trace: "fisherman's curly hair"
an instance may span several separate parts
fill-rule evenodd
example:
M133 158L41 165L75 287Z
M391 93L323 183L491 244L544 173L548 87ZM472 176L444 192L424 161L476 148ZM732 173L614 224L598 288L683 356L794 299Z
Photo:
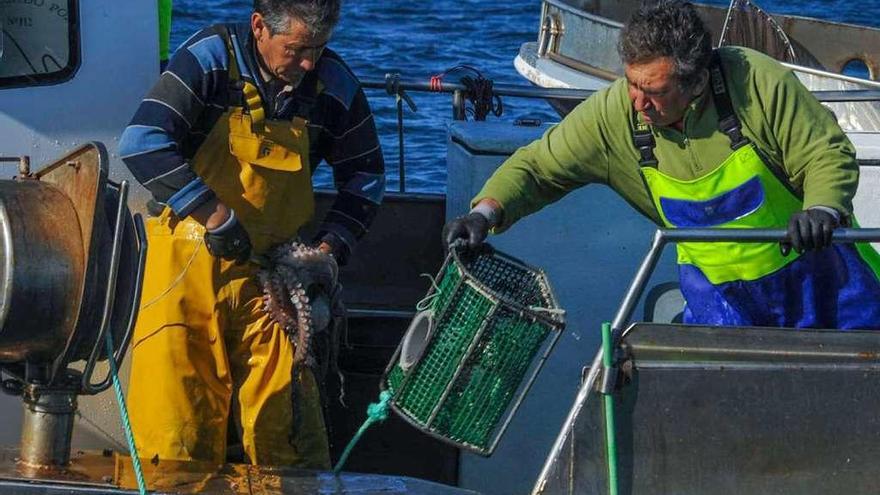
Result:
M712 51L711 36L692 4L681 0L661 0L655 3L644 3L630 18L624 27L619 38L618 50L624 64L643 63L662 57L669 57L673 60L674 72L682 89L689 89L700 80L703 70L708 67Z
M254 0L254 12L261 14L269 29L271 35L288 34L291 18L297 19L303 22L312 34L325 34L332 30L338 22L340 14L341 0Z

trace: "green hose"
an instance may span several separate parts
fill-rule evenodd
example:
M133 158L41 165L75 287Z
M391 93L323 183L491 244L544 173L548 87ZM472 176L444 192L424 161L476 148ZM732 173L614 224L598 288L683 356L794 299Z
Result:
M618 491L617 461L614 408L613 396L611 392L603 395L605 418L606 448L606 454L608 466L608 493L611 495L617 495ZM610 323L606 322L602 324L602 341L603 365L606 373L612 369L612 362L613 356L611 330Z

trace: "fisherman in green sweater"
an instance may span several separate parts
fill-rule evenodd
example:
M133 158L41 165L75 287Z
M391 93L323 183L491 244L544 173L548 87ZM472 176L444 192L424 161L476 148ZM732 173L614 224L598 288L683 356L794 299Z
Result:
M496 233L579 187L597 182L611 187L636 209L662 227L787 228L790 241L782 244L680 243L678 248L681 288L686 300L684 322L717 325L880 329L880 256L868 245L831 245L832 231L841 225L853 225L852 204L859 173L854 149L830 111L821 105L788 69L761 53L740 47L711 48L711 37L691 4L675 0L640 7L624 28L618 45L626 75L592 96L540 139L517 151L497 170L474 199L472 212L448 223L443 232L445 244L463 238L471 248L483 242L490 230Z

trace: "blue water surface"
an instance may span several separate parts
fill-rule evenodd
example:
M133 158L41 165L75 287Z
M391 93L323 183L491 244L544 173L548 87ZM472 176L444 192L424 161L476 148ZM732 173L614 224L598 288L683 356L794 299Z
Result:
M400 72L404 78L429 80L431 76L459 64L475 66L488 77L499 83L527 84L512 65L521 43L536 40L540 17L540 0L434 0L427 2L407 0L346 0L343 5L342 19L331 42L331 47L340 53L361 78L382 79L387 72ZM445 189L446 128L452 120L451 98L447 95L417 93L412 95L418 107L418 113L405 112L406 187L408 191L442 193ZM211 23L248 20L253 2L245 0L174 0L174 17L172 27L172 46L177 46L195 31ZM758 2L767 11L873 26L880 26L880 1L816 0L805 2L774 0ZM398 142L395 101L381 90L367 90L374 111L386 159L390 191L397 189ZM505 98L503 120L530 117L549 122L559 119L544 101L516 98ZM319 170L318 182L328 183L328 174ZM705 3L727 5L725 1L711 0Z

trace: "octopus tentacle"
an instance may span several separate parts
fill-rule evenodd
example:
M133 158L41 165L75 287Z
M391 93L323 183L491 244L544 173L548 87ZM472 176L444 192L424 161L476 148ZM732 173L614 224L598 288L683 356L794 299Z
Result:
M338 267L333 257L319 250L294 241L275 246L267 255L271 265L258 271L257 279L263 291L263 307L269 318L282 327L295 347L293 377L298 381L303 365L313 369L317 366L312 343L315 333L324 331L330 328L343 328L337 320L344 317L344 306L341 301L341 287L338 283ZM330 363L334 371L341 377L335 362L338 352L331 352ZM296 402L299 395L298 386L295 382L292 393ZM338 342L338 335L331 335L331 342ZM295 426L299 424L298 414L295 410ZM316 377L322 382L322 377Z

